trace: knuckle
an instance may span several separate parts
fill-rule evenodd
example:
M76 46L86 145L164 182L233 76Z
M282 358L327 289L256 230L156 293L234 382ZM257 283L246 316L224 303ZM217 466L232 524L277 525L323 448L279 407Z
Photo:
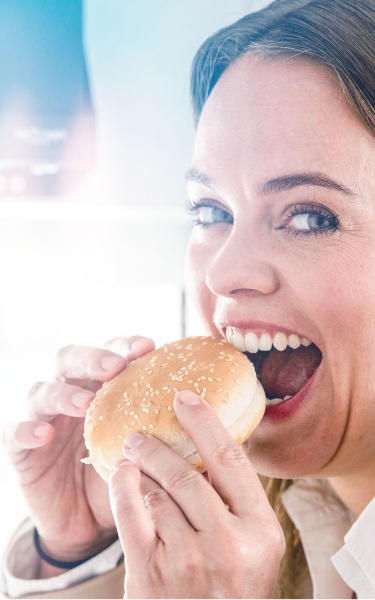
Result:
M285 553L286 549L286 542L284 533L279 523L276 523L275 526L270 529L269 547L272 548L275 554L282 557Z
M244 452L241 447L229 442L224 442L217 446L214 452L214 459L216 463L224 467L239 467L248 466L249 464L248 460Z
M178 566L178 577L187 582L191 581L195 583L199 580L202 573L203 565L207 564L207 557L203 556L200 551L196 548L194 548L194 552L186 552L181 556L177 566Z
M280 562L286 551L286 543L284 534L282 529L278 522L269 523L269 522L262 525L259 543L256 545L257 551L255 558L262 564L265 560L270 566L273 562L277 566Z
M156 489L150 490L143 495L144 502L147 509L151 509L159 508L167 503L169 499L169 495L164 489L160 488L154 488Z
M200 473L196 470L185 467L179 467L178 469L171 473L169 479L171 487L179 489L182 488L194 486L201 483L202 477Z

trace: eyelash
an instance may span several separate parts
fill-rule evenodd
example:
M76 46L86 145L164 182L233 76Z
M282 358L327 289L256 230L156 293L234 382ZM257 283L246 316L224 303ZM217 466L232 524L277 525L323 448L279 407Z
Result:
M312 236L318 237L322 235L326 236L331 235L337 231L339 227L339 216L322 206L311 204L298 204L290 208L288 213L284 218L284 224L275 228L278 230L284 230L287 234L296 238L303 236L311 237ZM303 230L297 230L289 229L284 225L294 217L303 214L315 215L326 218L330 222L330 226L314 230L312 229L307 231Z
M198 202L187 200L185 205L185 209L188 214L194 217L199 209L204 208L216 208L228 214L230 213L224 209L209 202L200 201L196 201ZM199 222L193 218L189 221L192 227L199 227L203 229L207 229L213 225L215 225L215 222L211 223Z
M277 230L283 230L288 235L295 238L302 237L309 237L313 236L318 237L322 235L332 235L339 227L339 216L333 213L327 209L321 206L313 204L297 204L290 208L289 212L285 216L283 220L283 224L275 228ZM328 227L314 230L297 230L289 229L286 225L293 217L304 214L309 214L324 217L332 224ZM216 208L225 212L225 210L209 202L204 202L200 201L196 202L188 200L185 207L187 213L194 217L200 208ZM191 218L191 226L206 229L216 224L201 222Z

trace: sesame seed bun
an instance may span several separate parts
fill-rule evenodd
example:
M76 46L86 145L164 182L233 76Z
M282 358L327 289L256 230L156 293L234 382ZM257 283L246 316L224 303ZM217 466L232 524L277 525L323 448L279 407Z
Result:
M184 432L175 415L173 405L174 396L178 391L191 390L209 402L237 444L242 444L250 435L262 418L266 404L265 392L257 379L254 367L245 355L221 338L201 336L187 338L170 343L145 355L129 364L124 371L103 385L87 410L84 429L84 439L90 456L82 461L91 464L106 482L116 462L123 457L122 448L124 439L131 431L152 434L172 448L202 472L206 469L190 437Z

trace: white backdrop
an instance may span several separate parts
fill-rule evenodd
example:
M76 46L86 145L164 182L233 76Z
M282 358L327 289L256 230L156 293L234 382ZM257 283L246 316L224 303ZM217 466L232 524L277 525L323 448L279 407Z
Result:
M46 203L34 198L22 203L0 202L0 357L2 388L2 424L25 417L27 391L35 381L52 378L54 370L54 356L59 347L68 343L100 345L117 335L144 334L154 338L159 345L181 335L181 295L183 288L183 263L188 231L182 212L184 201L184 171L188 166L193 144L193 128L188 95L190 63L196 50L205 37L218 28L268 3L263 0L87 0L85 6L85 44L98 128L98 166L75 195ZM1 449L2 499L0 518L0 555L11 532L26 511L14 474ZM187 333L203 333L199 322L191 312Z

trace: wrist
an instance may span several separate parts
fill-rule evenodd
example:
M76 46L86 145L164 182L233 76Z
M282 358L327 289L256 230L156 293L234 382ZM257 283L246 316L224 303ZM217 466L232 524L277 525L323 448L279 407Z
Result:
M46 563L50 567L59 569L61 571L74 568L87 561L93 558L114 543L118 538L116 530L98 536L93 543L82 544L78 546L63 546L41 537L35 527L34 532L34 544L42 563Z

